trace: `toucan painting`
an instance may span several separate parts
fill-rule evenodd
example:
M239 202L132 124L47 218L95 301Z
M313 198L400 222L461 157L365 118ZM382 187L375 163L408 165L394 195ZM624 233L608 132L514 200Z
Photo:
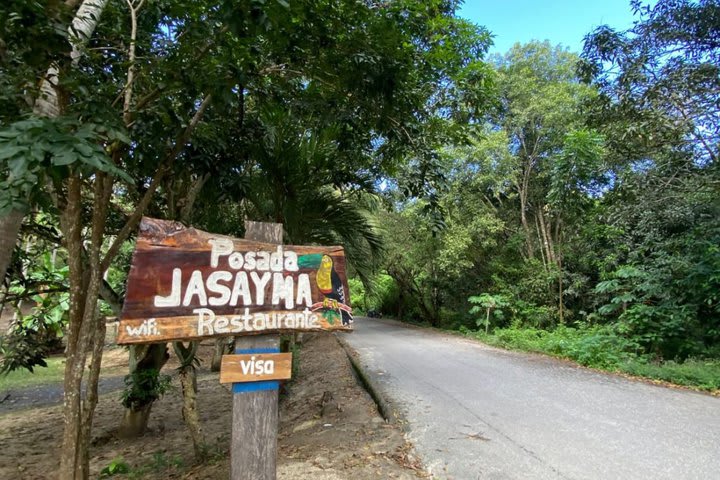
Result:
M322 307L336 313L340 318L343 325L350 325L353 321L351 310L347 304L347 298L343 282L334 267L332 256L326 255L320 255L317 254L313 255L302 255L299 262L301 267L305 267L318 265L317 261L319 258L319 264L316 276L316 282L318 289L323 296Z

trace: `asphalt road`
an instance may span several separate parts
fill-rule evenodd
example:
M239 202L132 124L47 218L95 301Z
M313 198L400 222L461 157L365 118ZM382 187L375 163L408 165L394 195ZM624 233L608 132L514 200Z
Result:
M408 435L425 464L438 479L471 479L720 479L720 399L695 392L666 388L595 372L542 356L508 352L458 337L405 326L393 321L356 318L354 332L343 336L344 340L359 353L361 363L387 399L396 407L407 422Z

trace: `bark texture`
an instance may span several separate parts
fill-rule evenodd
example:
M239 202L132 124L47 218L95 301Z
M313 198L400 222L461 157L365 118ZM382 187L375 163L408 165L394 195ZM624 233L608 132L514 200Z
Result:
M233 395L233 416L231 450L231 479L244 480L274 480L276 476L278 416L278 390L264 390L266 391L248 392ZM271 243L281 244L283 239L282 225L256 222L246 222L246 239ZM241 349L273 348L280 349L280 335L236 336L236 348Z
M199 341L192 341L187 347L181 342L174 342L173 345L175 352L181 364L179 371L183 398L182 415L193 443L195 457L198 462L203 461L206 451L205 442L197 406L197 383L195 363L195 358L199 344Z
M125 409L118 432L122 438L133 438L145 434L153 403L159 398L159 392L131 391L125 402ZM134 375L136 379L158 374L169 358L166 343L135 345L130 347L130 375Z
M0 283L4 282L5 276L12 257L12 255L18 239L18 234L25 214L19 210L11 210L8 214L0 219Z

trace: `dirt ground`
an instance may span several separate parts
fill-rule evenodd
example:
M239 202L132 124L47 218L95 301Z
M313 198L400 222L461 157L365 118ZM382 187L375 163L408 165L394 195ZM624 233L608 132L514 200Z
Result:
M281 396L278 465L278 479L309 480L411 479L427 477L398 426L385 423L371 398L357 382L345 352L332 334L306 335L300 354L299 374L288 386L287 392ZM121 441L114 433L123 413L118 390L102 395L96 411L91 452L91 478L98 478L102 469L113 463L125 463L130 472L116 478L172 479L229 479L229 454L232 396L229 386L219 384L217 374L208 372L213 343L207 341L200 349L201 364L198 381L198 399L209 459L202 464L194 464L192 446L181 416L181 401L178 379L173 379L174 389L154 405L148 431L142 438ZM30 407L0 415L0 479L55 479L62 428L61 407L55 405L38 408ZM104 357L104 366L112 373L128 359L124 349L113 348ZM171 361L165 368L168 374L176 366Z

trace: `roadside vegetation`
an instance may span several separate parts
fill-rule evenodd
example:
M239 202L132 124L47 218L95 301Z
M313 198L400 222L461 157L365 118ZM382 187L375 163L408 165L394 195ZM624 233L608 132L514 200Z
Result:
M641 346L616 332L613 326L599 326L591 327L580 325L576 327L558 327L552 331L520 327L495 329L490 335L480 331L470 331L461 327L460 332L493 346L510 349L547 354L574 361L583 366L614 372L619 372L713 392L720 390L720 360L688 358L680 362L671 360L665 361L643 354Z

